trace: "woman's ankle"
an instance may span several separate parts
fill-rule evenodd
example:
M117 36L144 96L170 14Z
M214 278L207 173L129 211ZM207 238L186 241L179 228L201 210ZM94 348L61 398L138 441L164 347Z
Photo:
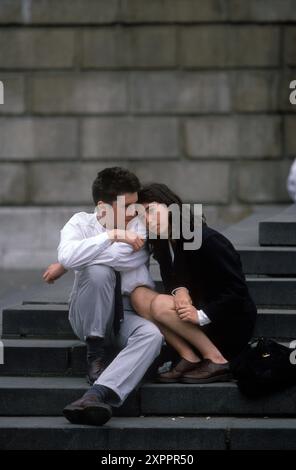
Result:
M212 354L205 356L204 359L208 359L212 361L213 363L220 364L224 364L228 362L226 358L223 355L219 354Z
M185 359L185 360L193 363L197 363L201 361L201 359L197 356L193 354L185 354L187 353L183 354L184 353L180 354L181 359Z

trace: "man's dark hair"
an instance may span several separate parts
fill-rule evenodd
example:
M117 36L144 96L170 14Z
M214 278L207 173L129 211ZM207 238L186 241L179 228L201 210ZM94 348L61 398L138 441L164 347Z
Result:
M126 169L119 167L110 167L98 172L97 176L93 183L92 188L92 194L95 205L101 200L105 202L110 204L115 201L118 195L122 195L126 193L131 193L138 192L141 186L139 180L135 174Z

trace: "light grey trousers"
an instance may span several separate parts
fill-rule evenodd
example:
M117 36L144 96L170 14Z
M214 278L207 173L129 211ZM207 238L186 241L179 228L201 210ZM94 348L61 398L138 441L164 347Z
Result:
M109 402L113 406L120 407L129 394L141 380L149 367L160 352L164 341L164 337L156 325L136 314L131 305L127 296L123 296L124 314L124 319L121 323L119 334L115 336L113 330L115 279L115 273L113 269L105 265L91 265L79 272L79 278L76 282L75 290L72 294L69 309L69 320L76 335L83 340L89 336L98 336L106 338L106 344L112 344L121 350L100 376L95 383L110 387L118 396L120 400Z

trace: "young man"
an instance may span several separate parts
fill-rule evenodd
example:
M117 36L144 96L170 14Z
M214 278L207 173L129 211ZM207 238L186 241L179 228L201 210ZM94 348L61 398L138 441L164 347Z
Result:
M111 406L120 406L129 394L141 380L148 368L159 354L163 343L163 337L159 329L150 321L140 317L133 310L126 295L121 298L121 294L128 294L140 285L153 287L153 283L146 269L141 269L148 261L149 256L144 244L145 227L141 223L127 208L137 202L137 191L141 188L138 178L127 170L117 167L112 167L99 172L92 186L93 199L96 206L96 212L92 214L81 212L74 215L62 229L58 251L58 263L43 274L45 280L58 277L69 269L75 270L75 279L69 302L69 320L76 335L87 343L88 381L94 384L79 400L65 407L64 415L71 423L101 425L108 421L112 415ZM106 367L105 356L106 341L112 338L121 350L112 362ZM123 221L118 219L118 196L124 196ZM108 223L108 209L112 206L114 216L114 228Z

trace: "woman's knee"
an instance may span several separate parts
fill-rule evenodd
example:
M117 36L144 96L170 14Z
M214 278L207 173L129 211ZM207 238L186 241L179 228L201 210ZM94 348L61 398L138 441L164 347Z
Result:
M159 321L163 320L165 316L172 314L173 311L175 311L174 300L171 296L162 294L159 294L152 300L151 305L151 315L154 320Z
M157 293L146 287L142 286L137 288L132 292L130 297L132 305L135 311L141 316L152 321L152 316L150 310L151 303L154 297L158 295Z

